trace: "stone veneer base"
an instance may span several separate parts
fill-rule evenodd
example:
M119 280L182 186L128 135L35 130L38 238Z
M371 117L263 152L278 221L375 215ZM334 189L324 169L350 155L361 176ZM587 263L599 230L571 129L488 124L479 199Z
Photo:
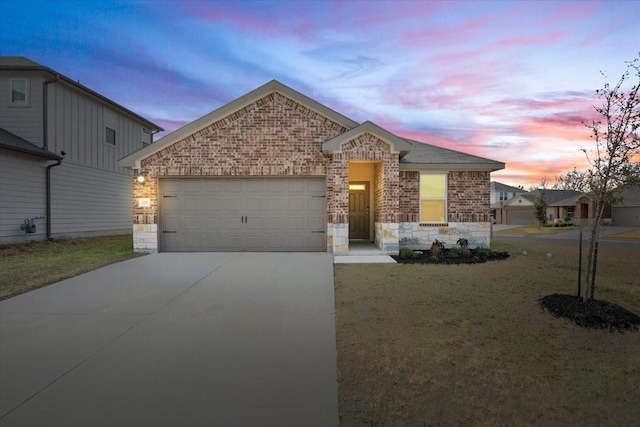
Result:
M133 224L133 242L134 252L139 253L158 253L158 235L157 231L158 227L157 224Z
M399 228L398 232L400 247L408 247L417 249L422 248L429 248L436 239L442 242L448 247L455 246L459 238L464 238L468 240L470 247L489 247L490 243L491 226L489 222L449 222L448 224L440 226L421 226L420 223L406 223L399 223Z

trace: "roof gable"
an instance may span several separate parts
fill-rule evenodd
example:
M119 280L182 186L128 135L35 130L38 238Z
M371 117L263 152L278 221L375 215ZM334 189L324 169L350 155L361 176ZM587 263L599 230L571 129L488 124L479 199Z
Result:
M275 92L348 129L356 127L358 123L277 81L273 80L264 85L207 114L161 138L152 144L137 151L121 159L120 163L121 167L138 168L140 161L185 138L196 133L268 96Z
M368 133L376 137L390 145L391 152L400 153L402 157L412 149L412 144L405 140L389 132L368 120L360 125L355 127L344 133L339 135L332 139L323 143L322 148L325 153L330 153L341 152L343 144L356 138L366 133Z

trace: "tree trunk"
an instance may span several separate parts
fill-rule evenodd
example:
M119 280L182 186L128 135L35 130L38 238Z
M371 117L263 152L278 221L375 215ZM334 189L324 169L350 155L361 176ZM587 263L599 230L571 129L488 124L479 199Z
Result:
M591 237L589 241L589 246L586 278L582 286L582 296L585 303L592 297L590 284L593 278L593 264L595 261L595 254L596 242L599 242L601 227L600 223L604 212L605 202L598 201L596 205L596 214L592 228Z

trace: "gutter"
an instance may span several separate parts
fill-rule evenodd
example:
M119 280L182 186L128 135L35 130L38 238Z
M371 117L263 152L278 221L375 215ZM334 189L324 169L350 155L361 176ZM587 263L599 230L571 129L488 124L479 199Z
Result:
M51 170L53 167L60 166L63 160L57 160L56 164L51 164L46 167L46 229L46 236L47 240L53 240L52 236L51 225Z
M55 164L51 164L46 167L46 240L53 240L52 235L51 206L51 170L53 167L60 166L63 160L59 159ZM54 74L54 78L50 80L45 80L43 83L43 149L48 150L48 85L56 82L60 79L58 74Z

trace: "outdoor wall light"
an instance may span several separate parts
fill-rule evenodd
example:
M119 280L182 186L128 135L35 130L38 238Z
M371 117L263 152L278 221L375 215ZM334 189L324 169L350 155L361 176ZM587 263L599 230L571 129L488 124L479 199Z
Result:
M139 170L138 173L137 178L137 182L142 185L144 185L145 181L145 177L143 172L141 171L143 170Z

